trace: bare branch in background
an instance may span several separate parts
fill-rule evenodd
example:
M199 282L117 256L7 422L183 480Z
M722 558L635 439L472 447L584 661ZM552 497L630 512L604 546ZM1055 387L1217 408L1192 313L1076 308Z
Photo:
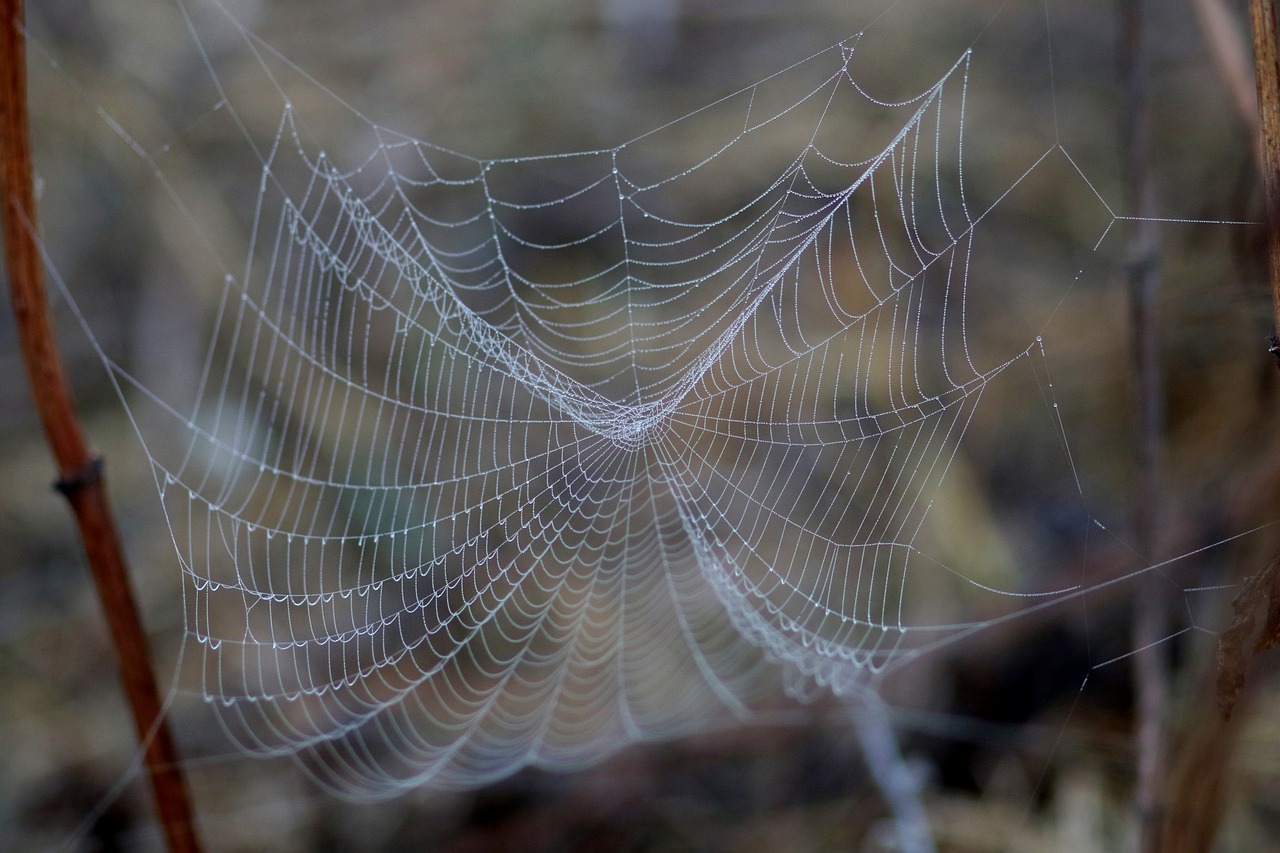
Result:
M1248 46L1238 24L1222 0L1192 0L1200 27L1207 44L1217 73L1226 90L1235 111L1251 140L1255 162L1262 163L1261 133L1257 93Z
M1132 360L1137 396L1139 487L1134 521L1139 553L1152 564L1160 559L1162 550L1163 504L1164 379L1161 360L1159 301L1160 297L1159 232L1155 218L1154 188L1150 172L1150 140L1144 7L1141 0L1119 0L1120 26L1120 81L1125 95L1120 119L1127 204L1134 219L1130 224L1127 269L1130 296ZM1164 779L1168 761L1166 722L1169 682L1168 654L1160 641L1168 635L1168 590L1161 574L1147 573L1135 590L1133 631L1136 729L1138 761L1135 797L1141 836L1140 849L1146 853L1159 852L1164 815Z

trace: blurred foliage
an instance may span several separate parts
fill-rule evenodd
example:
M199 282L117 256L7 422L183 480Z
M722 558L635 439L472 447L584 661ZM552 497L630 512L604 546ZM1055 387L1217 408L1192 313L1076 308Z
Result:
M587 0L396 3L233 0L234 13L337 97L384 125L475 156L522 156L616 145L866 28L858 79L879 97L903 97L927 87L969 46L979 55L968 90L966 177L975 209L983 209L1057 138L1075 161L1040 170L998 207L1002 267L976 269L973 338L999 345L1010 326L1046 325L1047 360L1075 470L1067 468L1035 376L992 386L934 511L927 550L993 584L1016 573L1028 589L1097 584L1146 565L1130 546L1136 471L1124 241L1119 168L1114 13L1109 3L918 0L897 3ZM252 174L256 166L217 133L218 100L175 6L163 0L49 0L28 10L43 227L50 254L105 351L170 399L181 399L200 369L199 327L220 279L208 256L243 257L252 198L219 176ZM340 803L322 795L292 763L238 760L194 703L178 703L174 725L190 769L203 833L211 850L885 850L884 807L866 777L841 708L819 700L801 728L750 728L696 741L630 748L600 767L564 777L529 771L473 795L414 793L378 804ZM1130 650L1128 588L1121 583L990 630L907 671L886 686L910 752L929 776L926 800L942 850L1118 850L1131 845L1133 752L1126 662L1093 668ZM0 416L0 742L0 847L37 850L72 839L82 849L140 849L158 844L142 784L112 788L135 756L105 637L70 526L47 483L52 475L19 373L10 317L0 320ZM1280 441L1271 425L1278 381L1261 344L1269 318L1257 227L1183 223L1162 228L1164 341L1169 409L1164 536L1167 555L1183 554L1280 518ZM1257 221L1262 209L1248 150L1190 14L1151 14L1151 91L1159 210L1173 219ZM87 340L60 302L62 339L92 440L104 451L164 683L181 650L182 590L145 456ZM1212 646L1237 582L1266 564L1280 538L1269 528L1168 567L1175 589L1225 588L1179 598L1179 624L1200 627L1174 640L1177 743L1212 713ZM1275 691L1256 672L1238 731L1223 734L1231 784L1219 849L1256 850L1272 845L1280 819L1272 798L1280 750ZM310 130L338 155L369 145L361 126L311 88ZM201 18L227 86L260 61L239 40ZM272 140L278 115L236 101L251 136ZM154 156L181 208L132 149ZM733 186L699 198L708 210L733 199ZM1045 77L1046 20L1053 50L1052 79Z

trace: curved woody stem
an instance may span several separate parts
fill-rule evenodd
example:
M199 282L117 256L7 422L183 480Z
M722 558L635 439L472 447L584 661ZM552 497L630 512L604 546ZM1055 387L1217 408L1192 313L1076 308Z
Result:
M3 173L3 232L11 302L28 377L42 424L58 469L56 488L69 500L118 657L121 677L137 730L144 747L144 758L168 848L175 853L199 850L186 785L163 713L146 643L114 520L110 511L100 458L90 451L80 427L53 333L37 245L26 95L25 30L21 0L0 0L0 157Z

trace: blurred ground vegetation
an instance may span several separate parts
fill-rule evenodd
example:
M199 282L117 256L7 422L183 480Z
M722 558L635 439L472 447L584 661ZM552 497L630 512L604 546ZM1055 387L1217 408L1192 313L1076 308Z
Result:
M1091 252L1109 218L1098 196L1120 209L1115 12L1109 2L733 2L729 0L365 3L234 0L235 13L340 98L384 125L477 156L519 156L612 146L869 27L858 69L869 90L899 96L921 91L971 45L979 56L970 85L968 182L976 196L1009 186L1027 151L1057 135L1090 182L1051 171L998 210L1008 243L992 303L972 320L974 338L998 338L1015 316L1053 316L1049 360L1080 482L1093 515L1113 521L1109 534L1084 535L1071 473L1043 451L1055 441L1030 384L992 390L938 507L930 544L978 575L999 561L1054 582L1096 584L1146 564L1128 546L1137 474L1122 231ZM630 748L600 767L565 777L530 771L472 795L416 793L378 804L339 803L321 794L291 763L234 760L197 708L176 707L175 732L191 766L197 812L210 850L885 850L885 813L839 706L819 700L804 728L736 730L703 741ZM237 199L219 178L254 168L206 129L213 100L174 6L160 0L51 0L28 8L42 222L50 253L106 350L152 388L188 387L202 355L191 352L212 283L168 197L95 110L105 108L158 162L209 240L233 256L246 237ZM1130 588L1119 585L983 634L908 671L888 688L909 752L928 775L926 801L941 850L1120 850L1132 844L1133 751L1127 665L1093 666L1129 650ZM18 365L11 319L0 323L0 551L0 847L37 850L75 837L83 849L145 849L158 843L142 784L111 789L135 755L102 624L65 510L48 487L52 473ZM1258 227L1175 223L1161 231L1169 433L1164 542L1171 556L1280 519L1280 433L1273 428L1280 377L1264 356L1269 314ZM1169 571L1176 588L1226 587L1180 600L1179 623L1200 627L1175 640L1175 741L1217 756L1216 766L1170 776L1179 797L1223 771L1230 780L1219 850L1273 850L1280 814L1272 795L1280 765L1280 696L1259 664L1232 728L1213 724L1212 647L1240 579L1263 568L1280 542L1270 528L1184 561ZM1244 130L1233 116L1192 15L1180 7L1150 17L1155 179L1163 215L1186 219L1258 221L1262 204ZM62 304L57 319L90 436L104 453L163 681L174 668L183 629L178 572L144 455L90 345ZM366 143L343 111L318 109L312 127L336 149ZM258 62L236 39L215 40L224 82L235 86L237 64ZM266 140L278 115L242 116ZM1042 72L1052 48L1052 87Z

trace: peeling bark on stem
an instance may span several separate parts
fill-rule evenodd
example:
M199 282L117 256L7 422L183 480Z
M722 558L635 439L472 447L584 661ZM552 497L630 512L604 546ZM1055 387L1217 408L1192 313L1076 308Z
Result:
M1269 266L1273 307L1273 331L1269 339L1270 349L1280 368L1280 301L1280 50L1277 46L1277 25L1275 0L1251 0L1250 9L1254 46L1254 59L1261 121L1262 149L1261 168L1266 200Z
M109 506L100 458L91 453L81 430L53 334L37 244L26 97L25 30L21 0L0 0L0 159L3 170L3 232L11 301L25 364L39 415L59 472L56 487L70 502L119 661L121 678L139 736L162 828L170 851L188 853L199 850L188 797L175 748L165 720L119 538Z

